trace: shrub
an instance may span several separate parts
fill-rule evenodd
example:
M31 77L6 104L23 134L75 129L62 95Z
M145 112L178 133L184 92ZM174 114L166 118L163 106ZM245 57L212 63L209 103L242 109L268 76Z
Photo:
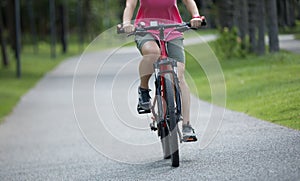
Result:
M226 27L220 31L219 37L216 41L214 45L215 47L215 51L217 56L222 59L236 58L245 57L246 53L245 46L243 49L242 44L242 42L239 36L238 37L238 32L237 28L234 27L230 29Z

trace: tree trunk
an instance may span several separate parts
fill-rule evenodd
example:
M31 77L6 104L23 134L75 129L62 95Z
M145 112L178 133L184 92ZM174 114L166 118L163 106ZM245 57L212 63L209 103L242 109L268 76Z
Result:
M15 53L17 64L16 62L17 68L16 66L17 72L17 78L21 78L21 56L20 58L21 50L21 24L20 7L20 2L19 0L15 0L15 18L15 32L16 32L15 36L16 42L15 41L16 46Z
M257 15L256 7L257 9L256 2L257 1L251 0L249 0L248 3L248 7L249 9L248 14L249 20L248 18L249 26L249 35L250 47L249 51L251 52L255 52L256 48L256 19Z
M3 21L2 23L3 19L1 9L0 7L0 41L1 45L2 59L2 64L4 67L8 67L9 63L9 60L8 59L6 46L5 39L3 35L3 31L4 27L3 26ZM0 5L2 5L1 2Z
M83 4L82 0L77 0L77 21L78 33L78 37L79 49L81 50L83 46L84 40L84 34L83 25L82 27L83 23L83 14L82 12L83 8Z
M286 15L285 9L286 11L285 4L285 0L277 0L278 14L278 22L279 26L283 27L286 26L286 20L285 13Z
M257 51L258 55L264 55L265 53L265 5L264 1L258 0L258 4L257 15L259 18L257 18L258 36L258 40Z
M85 27L85 33L91 36L92 37L93 36L92 33L90 23L92 23L91 20L91 0L84 0L83 3L83 24L81 26ZM101 22L100 20L99 24ZM93 38L89 38L91 39Z
M37 36L36 28L35 23L35 19L33 7L33 3L32 0L27 0L26 2L27 6L28 16L29 16L29 20L31 35L32 40L33 48L34 53L38 53Z
M278 31L277 9L276 2L275 0L265 0L265 4L267 9L266 14L267 18L267 22L269 41L269 50L271 53L280 51L279 50L279 46Z
M122 23L123 19L123 11L120 11L123 10L125 8L126 2L123 0L119 0L118 3L120 4L121 8L121 10L119 11L118 12L119 21L118 22Z
M279 0L277 1L278 15L278 22L279 26L281 26L286 27L284 26L292 27L296 25L296 13L295 15L296 7L296 1L294 0Z
M200 13L200 15L205 16L207 20L207 27L210 28L217 28L215 20L215 9L213 8L213 4L212 0L195 0L196 3Z
M241 8L240 5L240 0L232 0L231 10L233 14L232 13L233 22L233 26L234 26L238 27L239 23L239 19L240 21L239 17L241 16L240 9Z
M59 10L59 11L61 26L60 36L62 47L62 52L65 53L67 52L67 23L66 3L64 1L61 5L60 3Z
M56 25L55 20L56 22L55 13L55 0L49 0L49 9L50 15L49 13L50 17L50 29L51 45L51 58L55 58L56 56Z
M248 33L248 4L247 0L241 0L243 1L238 0L239 6L238 26L239 28L239 35L241 39L242 45L242 49L245 49L246 47L246 36Z
M218 8L218 16L219 22L221 26L222 30L223 29L226 27L230 29L233 27L234 23L234 13L233 8L234 10L233 1L231 0L225 0L221 1L217 1L216 4Z
M289 27L293 27L296 26L295 10L296 4L295 0L287 0L286 3L287 6L286 7L287 24Z
M9 39L9 43L11 47L15 52L16 48L16 42L15 21L15 1L13 0L8 0L7 2L6 0L7 6L7 10L6 21L8 24Z
M2 60L2 64L4 67L8 67L9 63L7 54L6 45L4 40L2 27L0 24L0 40L1 44Z
M297 19L300 20L300 1L298 1L297 4L297 13L298 11Z
M287 26L290 26L291 20L289 14L290 16L290 9L291 11L290 6L290 0L285 0L285 21Z
M109 1L110 0L104 0L105 15L103 19L103 27L106 29L108 29L110 25L111 22L110 21L109 14L110 16Z

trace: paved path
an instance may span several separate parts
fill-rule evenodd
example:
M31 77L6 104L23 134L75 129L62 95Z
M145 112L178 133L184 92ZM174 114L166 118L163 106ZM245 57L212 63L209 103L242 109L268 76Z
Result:
M112 55L110 51L85 54L80 61L78 57L70 58L48 74L31 90L23 97L12 113L0 126L0 180L300 180L300 132L250 117L244 114L226 110L223 115L222 108L216 107L192 97L192 118L200 141L196 143L182 144L180 149L181 166L175 169L171 169L169 160L161 160L160 144L155 134L149 131L148 125L150 118L146 116L140 116L135 113L137 77L136 65L140 57L137 51L126 47L119 50ZM207 125L216 114L222 117L222 124L216 137L206 147L204 136L207 132ZM214 125L217 129L219 121Z
M300 54L298 53L300 53L300 40L295 40L295 39L294 35L281 35L279 36L280 48L296 53Z
M290 34L286 34L288 35L279 35L279 44L280 48L285 50L290 51L294 53L300 53L300 40L295 40L295 39L294 35ZM215 40L217 37L214 35L208 35L203 37L203 41L208 41ZM195 44L200 43L197 40L193 39L189 39L188 42L188 44ZM266 35L266 42L268 45L268 38Z

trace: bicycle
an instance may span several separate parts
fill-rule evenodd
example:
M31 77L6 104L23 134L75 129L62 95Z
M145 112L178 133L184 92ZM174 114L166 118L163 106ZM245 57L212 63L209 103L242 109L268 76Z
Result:
M150 111L145 111L138 108L138 112L141 114L148 113L152 112L153 118L152 116L153 121L150 125L151 131L158 131L158 136L160 137L162 145L164 159L170 159L173 167L179 167L179 151L178 142L188 142L193 140L184 140L180 130L177 123L182 119L181 111L181 93L179 85L179 81L177 75L177 61L173 59L169 58L166 49L166 39L169 34L165 36L164 29L174 28L171 32L176 31L183 32L191 29L190 23L184 23L180 24L162 24L152 25L147 27L140 23L133 33L132 33L127 36L136 35L145 35L145 33L150 33L149 30L159 30L159 35L152 34L158 41L161 51L161 55L159 59L154 63L155 85L155 96L153 100L153 104ZM117 25L117 34L125 33L121 25ZM205 18L203 16L202 26L205 26L206 24Z

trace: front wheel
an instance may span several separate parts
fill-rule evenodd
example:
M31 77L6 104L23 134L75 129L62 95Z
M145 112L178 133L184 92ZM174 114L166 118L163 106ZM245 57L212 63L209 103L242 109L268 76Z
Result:
M159 126L160 132L161 136L160 134L162 146L163 151L164 159L170 159L171 157L170 151L170 147L169 136L168 137L169 132L167 127L161 123L162 125Z
M169 136L168 134L169 139L169 143L171 158L173 167L178 167L179 165L179 154L178 143L177 124L177 118L175 110L175 92L174 87L175 89L174 83L173 74L169 73L166 73L164 77L165 79L165 94L166 104L167 122L169 129Z

